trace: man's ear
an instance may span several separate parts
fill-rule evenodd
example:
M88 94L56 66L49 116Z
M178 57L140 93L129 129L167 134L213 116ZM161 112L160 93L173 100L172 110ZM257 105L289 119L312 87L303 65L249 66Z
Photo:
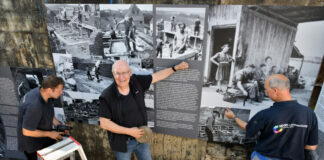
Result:
M51 92L54 92L56 88L49 88Z
M42 90L46 91L44 92L47 93L51 93L53 90L51 88L47 88Z
M132 75L132 70L133 69L129 68L129 74Z
M277 93L279 92L279 89L277 88L272 88L276 94Z

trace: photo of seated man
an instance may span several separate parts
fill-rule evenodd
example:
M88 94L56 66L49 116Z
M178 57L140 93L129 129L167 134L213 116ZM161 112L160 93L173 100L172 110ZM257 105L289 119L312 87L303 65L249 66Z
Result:
M258 100L259 93L259 89L258 84L255 78L255 72L256 68L255 65L251 64L240 70L235 73L233 83L237 89L238 89L242 92L244 96L247 96L251 101L252 104L252 100L257 101L255 102L260 102L259 98Z

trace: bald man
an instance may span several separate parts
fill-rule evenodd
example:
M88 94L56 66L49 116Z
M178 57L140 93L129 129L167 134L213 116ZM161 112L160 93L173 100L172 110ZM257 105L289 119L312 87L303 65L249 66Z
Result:
M127 62L120 60L114 63L112 67L112 71L114 79L114 83L104 90L99 98L100 102L99 111L100 123L100 127L108 131L108 137L111 148L115 153L118 160L130 160L133 151L139 160L152 160L149 145L148 143L140 143L135 139L143 136L144 130L139 128L140 126L147 125L147 117L144 99L145 91L149 89L150 85L159 81L165 79L178 70L185 70L189 67L188 63L184 62L157 72L151 75L132 75L132 71Z
M312 109L300 104L295 100L293 100L290 94L290 82L286 76L279 74L274 74L267 78L264 85L266 94L275 102L270 108L260 111L254 116L247 123L235 116L235 115L229 108L225 112L225 116L230 119L233 119L242 129L246 130L246 137L254 137L259 132L261 133L257 142L255 149L251 157L252 160L266 159L275 160L280 159L303 160L305 159L305 154L308 153L314 154L318 143L318 125L316 116Z

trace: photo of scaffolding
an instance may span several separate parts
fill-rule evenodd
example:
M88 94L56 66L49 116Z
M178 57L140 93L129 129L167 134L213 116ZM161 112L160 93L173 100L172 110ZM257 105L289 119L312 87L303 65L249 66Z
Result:
M204 31L206 8L193 8L185 7L187 8L175 7L162 7L158 6L156 9L155 34L156 32L156 58L167 59L176 59L197 60L202 61L202 52L205 29Z
M99 97L102 91L110 85L114 81L112 73L112 65L117 60L124 60L129 63L133 74L153 74L153 55L152 32L149 26L152 17L152 5L122 5L90 4L46 4L46 17L48 30L51 43L56 74L64 79L65 83L63 94L63 105L65 115L68 120L78 121L93 124L98 124ZM149 118L153 126L154 106L153 86L151 87L146 96Z

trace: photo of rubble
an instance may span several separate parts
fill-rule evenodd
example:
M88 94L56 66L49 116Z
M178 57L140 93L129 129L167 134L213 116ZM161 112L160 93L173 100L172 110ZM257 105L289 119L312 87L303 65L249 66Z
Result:
M121 59L127 61L132 69L133 74L149 74L153 73L153 55L152 32L149 26L152 18L152 5L122 5L90 4L46 4L46 13L47 25L52 48L54 63L57 75L62 77L65 82L63 97L63 107L67 120L71 120L85 122L93 124L98 124L98 119L99 97L102 91L113 82L112 66L115 61ZM154 108L153 86L146 95L149 118L153 123Z
M245 136L245 131L242 130L234 121L234 120L226 118L225 113L226 108L222 107L202 107L200 110L199 133L199 137L210 142L214 142L235 143L243 144L246 143L251 143L255 141L255 139L251 138L247 139ZM232 109L236 116L245 121L248 121L250 113L250 111L245 109Z
M64 109L62 108L55 107L54 109L54 113L57 120L61 122L62 124L66 124L65 121L66 123L66 118L64 113Z
M74 57L86 57L90 55L90 53L97 55L100 54L100 49L93 43L101 38L97 37L99 31L98 29L100 24L99 5L97 4L89 4L85 5L77 4L66 4L62 5L58 4L45 4L46 14L46 18L47 26L49 34L52 53L56 53L73 54Z
M207 37L206 58L204 72L204 82L202 88L201 106L215 106L240 108L251 110L250 118L258 112L269 107L273 104L272 100L265 94L264 83L265 79L270 75L279 73L287 76L291 83L291 96L301 104L307 106L324 53L323 48L324 37L322 36L324 32L324 20L307 16L302 11L311 13L322 8L304 7L279 7L273 6L269 7L253 6L232 5L230 6L212 6L209 10L209 20ZM287 20L275 18L279 16L286 17ZM270 16L261 11L268 11L272 13ZM295 23L287 23L288 18ZM294 11L296 17L289 14Z
M175 7L162 7L158 6L156 9L155 25L156 41L156 58L169 59L178 59L197 60L202 61L202 52L204 44L205 22L205 18L206 8L199 8L197 7L193 8L185 7L187 8Z

